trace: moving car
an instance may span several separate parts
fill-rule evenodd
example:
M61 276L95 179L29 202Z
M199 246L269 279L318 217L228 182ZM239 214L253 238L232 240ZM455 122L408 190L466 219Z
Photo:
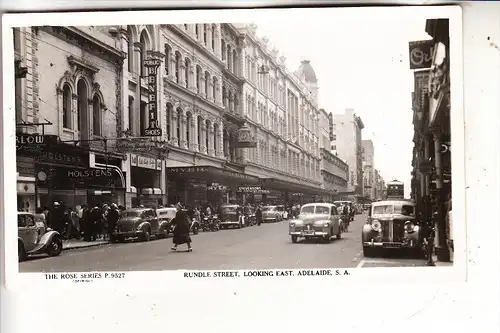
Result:
M170 221L164 220L160 221L154 209L150 208L131 208L123 211L114 231L111 238L111 242L121 242L128 238L138 238L143 241L149 241L151 236L158 237L167 237L170 229Z
M297 219L294 219L289 222L289 232L292 242L296 243L301 236L307 240L315 238L324 240L325 242L329 242L334 235L339 239L341 238L342 230L339 221L340 216L335 205L328 203L311 203L302 206L300 213Z
M28 255L45 253L51 256L58 256L61 252L63 247L62 240L60 233L49 228L46 231L44 224L37 224L35 221L35 217L33 214L25 212L17 212L18 226L18 253L19 261L24 261Z
M377 249L386 248L404 248L413 249L418 252L421 248L420 228L415 219L415 204L408 200L385 200L372 203L369 212L367 221L362 230L363 252L365 256L373 256Z
M283 220L284 206L280 206L274 205L272 206L266 206L262 207L262 221L265 222L270 222L270 221L274 222L278 222L282 220Z

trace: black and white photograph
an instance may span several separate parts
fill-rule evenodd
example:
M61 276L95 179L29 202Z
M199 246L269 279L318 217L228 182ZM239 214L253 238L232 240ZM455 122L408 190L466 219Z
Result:
M463 119L461 103L452 104L453 87L461 85L460 77L453 82L454 60L461 64L460 48L452 46L461 38L460 17L442 7L439 17L426 10L408 11L403 8L361 10L325 9L326 14L299 26L295 20L303 9L255 11L263 15L238 15L221 21L206 14L206 20L171 21L155 17L153 23L115 20L77 25L62 24L55 20L36 25L12 27L14 75L11 79L15 116L4 115L4 121L15 121L18 257L20 273L204 270L250 270L287 269L308 269L320 275L322 269L426 267L453 267L456 229L452 217L452 160L455 136L459 138L457 149L463 151Z

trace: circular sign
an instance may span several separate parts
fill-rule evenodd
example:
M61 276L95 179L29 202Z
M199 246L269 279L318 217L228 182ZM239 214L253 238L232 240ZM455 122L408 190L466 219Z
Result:
M45 181L47 178L47 174L45 172L41 171L38 174L38 179L41 181Z
M410 55L411 63L418 66L423 65L423 64L425 60L425 54L422 50L418 48L414 48L413 50L412 48Z

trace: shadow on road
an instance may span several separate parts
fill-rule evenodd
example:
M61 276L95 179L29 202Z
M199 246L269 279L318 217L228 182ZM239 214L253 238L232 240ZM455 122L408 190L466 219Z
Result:
M377 249L379 250L375 252L376 253L368 258L372 258L395 259L425 259L424 255L422 252L413 250L414 251L407 249Z

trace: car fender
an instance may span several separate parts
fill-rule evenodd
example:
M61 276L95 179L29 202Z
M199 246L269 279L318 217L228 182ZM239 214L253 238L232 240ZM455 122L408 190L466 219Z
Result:
M143 222L142 222L138 225L137 230L138 231L145 231L147 227L148 228L151 230L152 228L151 229L151 224L149 222L145 221Z
M158 229L161 230L163 229L168 230L170 229L170 221L168 220L163 220L161 221L160 221Z
M52 230L51 230L42 235L36 247L32 250L29 252L32 253L44 251L47 247L52 241L54 237L59 237L61 236L59 232Z

